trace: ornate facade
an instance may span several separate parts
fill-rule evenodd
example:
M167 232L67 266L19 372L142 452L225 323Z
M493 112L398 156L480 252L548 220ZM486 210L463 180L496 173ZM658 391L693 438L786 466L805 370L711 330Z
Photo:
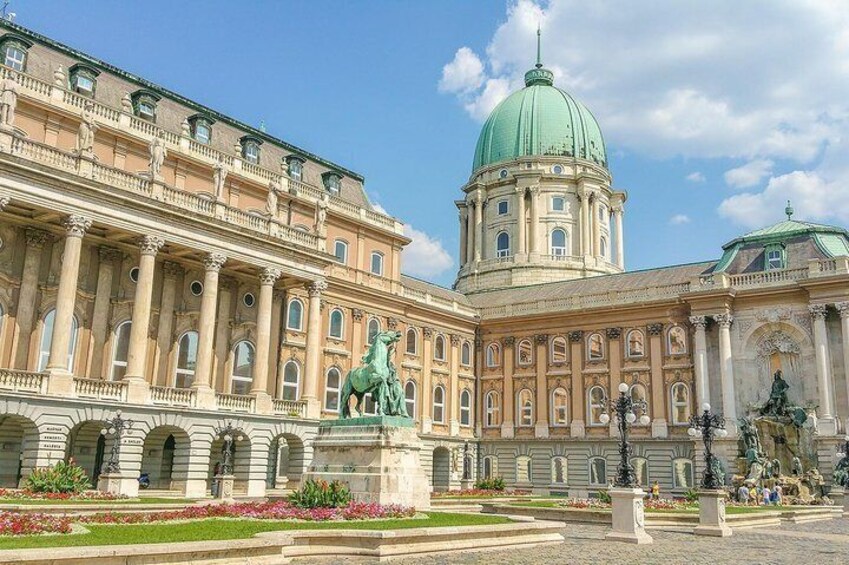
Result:
M729 242L721 260L635 272L624 271L623 221L626 192L613 188L601 131L588 109L554 86L551 74L539 64L526 77L526 87L502 103L484 127L459 207L462 245L456 291L401 275L401 249L408 243L400 222L371 208L359 174L14 24L3 22L0 49L0 438L0 486L16 485L33 468L72 456L96 476L111 440L99 434L102 421L120 411L134 423L122 440L121 467L127 473L148 472L154 486L196 496L205 493L221 450L220 431L230 425L242 431L236 443L236 489L252 495L295 485L308 465L319 418L338 415L341 383L379 329L397 329L403 336L396 358L411 414L428 449L422 459L435 489L459 488L479 475L501 475L514 486L581 494L606 485L616 461L615 432L599 419L609 395L623 382L648 403L649 425L635 430L636 467L644 484L658 480L666 490L683 491L694 483L697 447L686 433L689 414L707 401L733 422L763 400L772 369L782 368L791 387L791 399L815 416L821 471L829 477L837 438L849 418L849 237L844 229L789 220ZM736 463L734 434L720 448L729 467Z

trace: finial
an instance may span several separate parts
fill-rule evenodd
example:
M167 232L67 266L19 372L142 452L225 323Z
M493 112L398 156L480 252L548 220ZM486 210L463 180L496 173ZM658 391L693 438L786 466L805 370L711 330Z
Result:
M788 220L791 220L794 212L794 210L791 204L790 200L787 200L787 205L785 209L785 213L787 216Z
M264 133L266 132L266 128L265 121L263 120L260 121L259 130Z
M540 25L538 22L537 37L537 53L536 68L542 68L541 57L541 32Z

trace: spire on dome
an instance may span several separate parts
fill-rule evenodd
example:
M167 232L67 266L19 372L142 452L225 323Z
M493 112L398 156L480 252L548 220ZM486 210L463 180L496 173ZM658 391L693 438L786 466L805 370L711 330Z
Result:
M537 36L537 56L536 65L535 65L538 69L543 67L541 60L541 31L540 26L538 23Z
M539 85L552 86L553 84L553 73L549 70L544 68L541 59L541 29L538 23L537 36L537 54L535 68L532 69L525 73L525 86Z

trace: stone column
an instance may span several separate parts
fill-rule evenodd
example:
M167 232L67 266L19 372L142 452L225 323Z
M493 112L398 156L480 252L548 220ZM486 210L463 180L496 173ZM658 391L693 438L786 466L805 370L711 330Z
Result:
M584 413L586 401L585 396L582 369L584 357L582 347L584 342L583 337L583 332L580 330L570 331L568 335L571 346L570 350L571 388L571 413L572 419L570 427L570 436L578 438L585 436L585 420Z
M204 279L204 286L199 317L198 342L198 355L192 387L196 390L198 407L207 408L214 408L216 401L214 391L211 386L213 351L215 332L215 318L217 303L219 273L227 259L224 255L216 253L210 253L204 259L205 274Z
M828 306L824 304L809 305L809 310L813 319L814 343L816 358L819 396L819 406L817 427L820 434L825 435L833 435L837 433L832 400L832 389L830 369L830 360L826 324L825 320Z
M478 262L481 260L483 252L484 233L483 218L483 197L479 191L478 192L475 197L475 232L474 253L475 261Z
M33 330L37 299L40 266L43 247L49 237L48 232L28 227L25 232L26 247L15 319L16 324L11 344L12 358L11 367L16 369L25 370L29 369L28 365L30 345Z
M49 387L50 393L61 394L70 394L73 384L72 377L67 367L70 342L70 329L72 325L80 264L82 241L86 232L91 226L91 221L83 216L71 215L64 220L63 224L66 229L66 234L57 299L51 345L47 367L47 372L51 374Z
M547 379L548 355L548 350L549 336L546 334L539 334L535 336L536 386L536 402L537 408L536 412L535 437L540 438L549 438L549 390Z
M531 217L529 233L527 237L529 244L529 259L532 255L534 261L539 253L539 199L540 187L536 185L528 188L531 196Z
M268 378L270 383L273 383L271 395L274 397L280 389L278 385L278 377L280 373L280 347L282 327L283 323L282 318L283 305L285 302L285 290L274 290L272 300L271 331L269 354L269 373Z
M478 328L476 332L474 343L474 363L475 385L475 423L476 437L481 437L483 432L483 424L485 416L485 410L483 404L482 370L484 365L483 341Z
M268 392L269 354L271 347L271 325L274 285L281 275L280 269L266 267L260 274L260 290L258 303L257 322L256 355L251 393L257 397L256 401L259 412L271 413L271 398ZM310 322L312 325L312 309L310 309ZM267 410L259 410L262 403Z
M847 402L849 402L849 302L840 302L835 304L835 307L840 314L841 322L842 342L844 377L845 384L847 392ZM849 429L849 406L847 406L846 418L846 427L843 429ZM846 498L847 502L849 502L849 498Z
M620 204L614 208L614 215L617 232L616 242L617 256L617 264L621 269L625 269L624 252L624 235L623 212L623 206Z
M302 397L307 403L307 416L311 418L320 418L320 403L317 397L318 384L323 347L323 341L321 327L322 323L321 312L321 296L328 286L324 279L311 283L308 288L309 300L308 324L306 350L305 377Z
M475 259L475 214L473 210L473 203L471 200L467 200L466 205L466 264L472 263Z
M688 319L695 330L694 370L695 376L696 414L700 411L702 406L706 403L710 404L709 383L709 379L707 363L707 354L706 331L707 320L705 316L692 316Z
M516 193L517 233L517 242L515 254L518 255L524 255L526 252L526 239L527 237L526 232L527 226L526 222L525 197L525 187L517 188L515 189Z
M88 378L107 379L111 377L108 373L104 374L104 352L107 340L107 331L109 324L114 268L114 262L121 258L122 254L119 250L107 247L98 248L99 262L95 300L93 310L91 328L92 335L91 346L90 364L87 373Z
M736 398L734 388L733 362L731 344L730 327L733 321L733 315L726 313L712 316L719 326L719 337L720 375L722 392L723 412L726 423L726 429L732 437L737 433Z
M156 255L165 242L161 238L154 236L142 236L139 241L140 254L138 279L136 286L133 307L127 365L127 369L124 380L131 381L144 381L147 377L147 358L149 329Z
M215 329L214 350L212 369L211 388L216 391L230 394L232 390L231 376L228 372L228 364L230 355L232 330L231 323L231 304L233 297L237 295L239 290L239 282L234 278L227 276L219 276L218 287L218 304Z
M589 211L591 218L590 224L592 227L592 253L596 258L601 256L600 242L601 234L599 218L599 200L598 195L593 194Z
M662 367L663 363L663 323L654 323L647 326L647 332L649 336L649 345L651 380L651 394L649 399L651 423L653 438L666 438L668 434L665 400L666 396Z
M506 336L503 341L504 392L503 415L501 430L501 437L506 439L514 437L514 415L516 411L516 401L513 389L513 378L515 359L515 337L511 336Z
M421 433L426 434L431 433L433 420L432 417L432 402L433 392L431 371L433 356L433 328L429 327L422 327L422 382L420 394L421 416Z
M460 335L454 334L450 334L450 340L451 346L449 366L449 388L447 402L447 412L449 415L449 432L451 436L458 436L460 428L459 423L460 389L459 380L459 361L460 353L459 349L461 341Z
M458 212L459 216L460 237L459 250L459 258L460 267L466 266L467 258L467 245L468 247L467 216L468 212L466 207L464 206L459 208Z
M580 195L581 199L580 224L581 240L581 255L585 258L592 253L592 247L590 233L590 199L591 195L590 191L583 189Z
M169 354L173 345L173 338L172 334L176 297L176 280L182 270L179 264L165 260L163 264L163 282L160 300L160 309L154 358L154 377L153 382L158 386L168 386L168 368Z

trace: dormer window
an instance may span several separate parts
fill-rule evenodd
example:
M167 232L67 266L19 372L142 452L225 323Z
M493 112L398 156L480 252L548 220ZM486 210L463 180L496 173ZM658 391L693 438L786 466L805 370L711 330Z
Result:
M339 195L341 191L341 181L342 177L337 173L331 171L326 173L322 174L322 179L324 186L328 193L335 196Z
M212 130L213 120L205 116L199 115L195 115L188 118L190 128L190 132L193 139L198 142L207 145L211 143Z
M93 98L95 93L96 83L96 77L99 75L100 71L94 68L80 64L72 66L69 70L69 82L71 90L88 97Z
M302 180L303 174L303 166L304 162L301 158L291 155L286 158L289 169L289 177L298 181Z
M242 149L242 158L246 161L253 164L259 164L260 158L260 147L263 141L253 136L243 136L240 141Z
M783 269L786 267L785 260L785 255L784 248L780 245L771 245L766 247L764 252L765 262L764 271Z
M131 95L131 98L135 115L141 119L155 123L156 119L156 110L157 104L161 97L153 92L144 90L140 90Z
M3 64L18 72L24 72L26 69L28 50L32 45L32 43L23 38L7 34L0 41L0 52L3 56Z

